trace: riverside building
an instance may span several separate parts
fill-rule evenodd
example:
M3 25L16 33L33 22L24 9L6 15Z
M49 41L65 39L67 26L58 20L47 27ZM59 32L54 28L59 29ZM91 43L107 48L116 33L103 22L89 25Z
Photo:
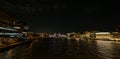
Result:
M12 42L16 42L24 40L23 37L24 39L27 35L27 32L29 28L28 24L25 23L18 20L13 17L9 16L6 14L2 12L0 12L0 44L4 43L8 44L6 43Z

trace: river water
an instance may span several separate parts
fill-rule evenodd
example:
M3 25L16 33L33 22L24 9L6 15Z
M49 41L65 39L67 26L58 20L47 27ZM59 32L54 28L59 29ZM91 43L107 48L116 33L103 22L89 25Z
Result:
M22 45L15 48L11 49L8 51L1 53L0 54L0 59L120 59L120 42L111 41L107 41L93 40L74 40L70 39L72 40L68 39L42 39L44 40L38 39L40 40L37 40L33 42L30 44Z

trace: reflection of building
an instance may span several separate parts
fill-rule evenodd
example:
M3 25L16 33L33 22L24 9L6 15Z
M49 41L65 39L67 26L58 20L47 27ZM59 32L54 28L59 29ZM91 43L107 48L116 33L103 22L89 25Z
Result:
M13 41L11 40L15 41L13 39L16 39L17 41L17 38L24 38L27 34L27 30L28 32L29 27L26 23L19 21L14 18L9 16L2 12L0 12L0 39L3 39L0 41ZM9 38L13 38L11 39Z

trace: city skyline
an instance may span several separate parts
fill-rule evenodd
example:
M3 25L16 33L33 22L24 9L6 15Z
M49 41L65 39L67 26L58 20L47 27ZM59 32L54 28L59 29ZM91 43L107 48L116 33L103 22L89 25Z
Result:
M116 1L112 1L92 0L64 0L0 0L0 59L120 59L120 15L119 17L120 12L119 7L119 3Z

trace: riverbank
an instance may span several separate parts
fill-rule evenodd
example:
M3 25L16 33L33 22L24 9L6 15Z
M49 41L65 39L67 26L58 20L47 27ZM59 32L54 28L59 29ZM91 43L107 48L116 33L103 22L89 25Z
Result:
M0 47L0 53L8 50L16 47L23 44L29 43L33 40L24 40L26 41L19 42L12 44L8 45L4 45Z
M106 39L102 39L94 38L90 38L85 40L97 40L108 41L115 41L120 42L120 38L116 38Z

